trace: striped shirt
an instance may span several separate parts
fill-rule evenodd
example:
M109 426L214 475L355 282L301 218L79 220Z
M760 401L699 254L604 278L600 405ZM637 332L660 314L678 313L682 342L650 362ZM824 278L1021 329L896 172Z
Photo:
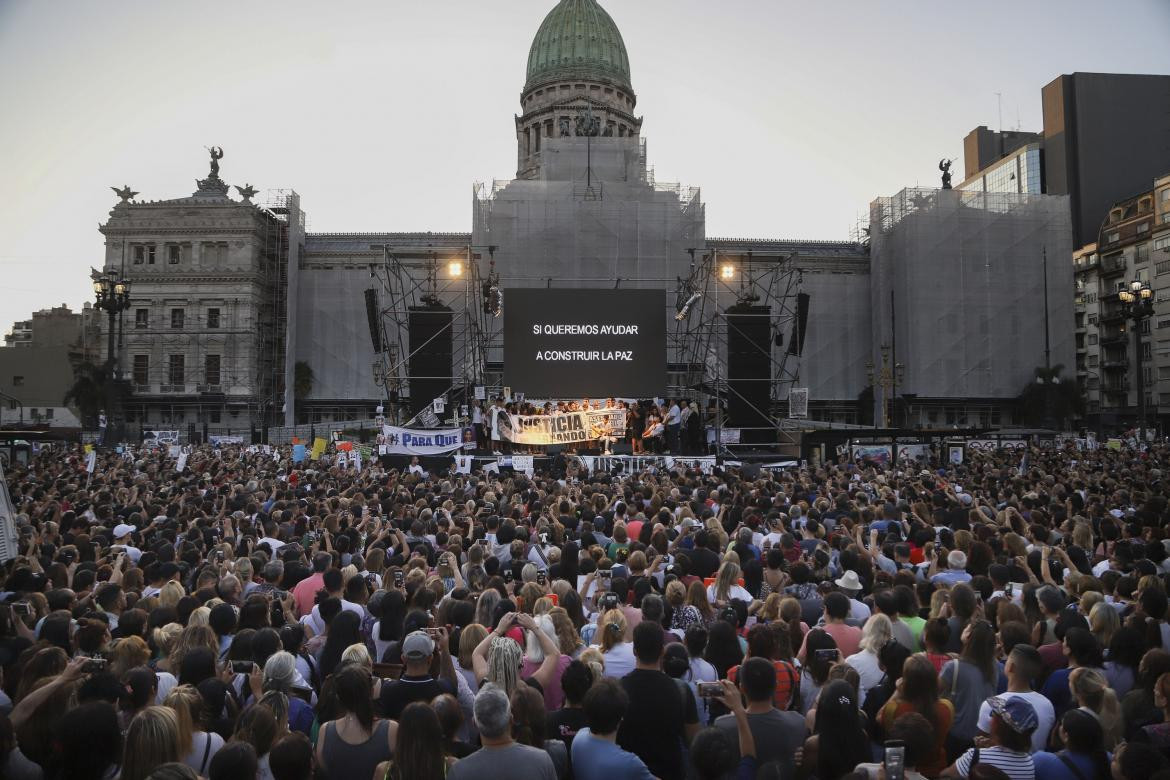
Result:
M1013 751L1001 746L994 746L989 748L967 750L955 763L955 767L961 777L968 777L971 769L975 753L978 752L978 759L976 763L989 765L997 768L1004 772L1011 780L1035 780L1035 769L1031 754Z

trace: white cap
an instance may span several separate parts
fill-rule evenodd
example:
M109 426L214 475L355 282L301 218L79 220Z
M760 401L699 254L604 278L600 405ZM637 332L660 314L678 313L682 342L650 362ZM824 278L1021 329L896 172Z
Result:
M135 526L123 523L116 526L113 531L113 539L119 539L137 530Z

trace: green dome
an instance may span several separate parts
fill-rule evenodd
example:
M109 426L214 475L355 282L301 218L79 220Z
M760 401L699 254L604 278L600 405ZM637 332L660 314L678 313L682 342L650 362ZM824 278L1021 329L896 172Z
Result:
M608 82L632 92L628 54L618 28L608 13L594 0L560 0L543 21L530 48L524 92L545 83L562 80L584 79Z

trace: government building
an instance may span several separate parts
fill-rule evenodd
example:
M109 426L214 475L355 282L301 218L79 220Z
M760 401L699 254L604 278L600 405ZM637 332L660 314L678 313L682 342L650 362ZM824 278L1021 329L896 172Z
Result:
M504 389L502 318L508 288L645 288L666 290L668 394L727 404L730 426L783 428L793 415L823 422L920 426L1009 425L1017 397L1044 360L1045 315L1053 360L1072 366L1072 279L1067 198L1031 193L991 195L947 189L905 191L871 204L870 227L851 241L765 240L708 236L700 190L656 180L649 155L643 120L622 34L598 0L560 0L539 25L530 48L513 125L517 154L514 178L476 186L467 232L315 233L307 231L298 193L230 185L217 156L190 196L143 201L124 191L101 228L106 247L103 271L130 279L132 296L119 333L119 367L130 392L122 413L129 433L154 428L241 435L263 428L370 419L379 405L402 423L440 395L457 408L481 385L492 396ZM1046 278L1054 292L1046 309L1034 297Z

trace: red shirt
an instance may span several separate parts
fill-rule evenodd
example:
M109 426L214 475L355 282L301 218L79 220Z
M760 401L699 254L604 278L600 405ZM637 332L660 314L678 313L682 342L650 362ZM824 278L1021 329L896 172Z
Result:
M310 613L313 609L316 593L323 588L323 573L314 573L297 584L292 591L297 608L298 616L303 616Z

